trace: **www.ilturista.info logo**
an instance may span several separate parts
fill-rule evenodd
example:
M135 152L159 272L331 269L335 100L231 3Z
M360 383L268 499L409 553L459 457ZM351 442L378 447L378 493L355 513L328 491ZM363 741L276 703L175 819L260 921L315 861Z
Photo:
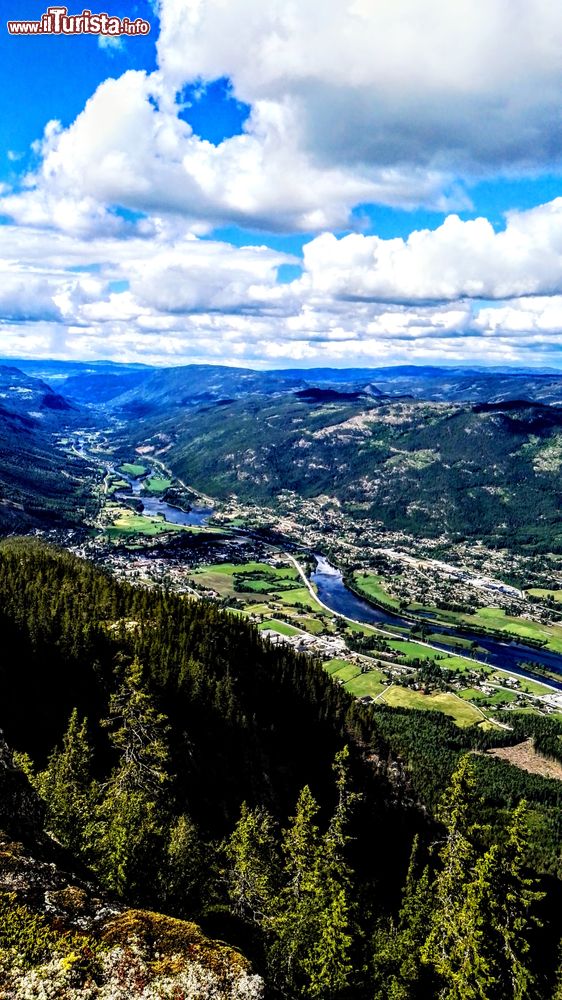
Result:
M81 14L68 15L68 8L64 6L50 6L39 20L16 20L7 22L8 33L17 35L66 34L64 35L89 34L108 36L133 35L147 35L150 31L150 23L142 18L132 20L127 17L112 16L105 13L94 14L88 9L83 10Z

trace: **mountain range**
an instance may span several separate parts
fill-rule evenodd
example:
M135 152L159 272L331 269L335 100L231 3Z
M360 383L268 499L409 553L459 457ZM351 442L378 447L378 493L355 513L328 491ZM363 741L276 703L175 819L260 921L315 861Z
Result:
M491 545L528 547L534 551L557 551L562 543L559 521L562 494L558 483L562 459L562 374L439 368L320 369L258 372L247 369L205 365L163 368L96 363L39 362L26 364L26 374L10 366L0 368L0 446L2 450L2 524L9 526L22 515L34 524L41 509L48 520L82 517L87 504L88 467L78 456L70 461L57 450L57 437L81 425L110 428L125 452L140 446L157 448L174 474L210 496L276 503L284 490L303 498L328 496L353 518L420 537L483 538ZM49 375L52 386L37 374Z

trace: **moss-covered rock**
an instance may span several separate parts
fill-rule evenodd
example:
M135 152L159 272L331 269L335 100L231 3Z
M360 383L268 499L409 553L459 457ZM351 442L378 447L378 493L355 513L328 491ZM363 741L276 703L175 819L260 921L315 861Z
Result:
M42 831L43 812L41 804L22 771L17 770L6 744L0 741L0 997L4 1000L262 1000L263 980L252 972L249 962L235 949L206 937L196 924L143 910L126 909L98 888L94 881L74 872L72 857Z

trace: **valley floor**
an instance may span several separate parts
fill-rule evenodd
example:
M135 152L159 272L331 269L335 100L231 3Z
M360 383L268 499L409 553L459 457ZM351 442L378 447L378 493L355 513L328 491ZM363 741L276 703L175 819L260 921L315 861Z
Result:
M147 585L163 585L179 592L214 600L252 620L272 644L283 642L320 659L336 681L365 703L378 701L395 706L439 711L453 718L459 726L506 727L506 711L562 715L562 693L556 690L556 675L544 671L535 680L486 663L486 650L460 633L445 636L437 631L439 625L480 629L483 636L494 634L510 641L518 639L555 652L562 652L562 631L556 607L559 591L536 587L527 592L490 574L497 562L476 567L410 553L394 546L392 537L385 545L365 546L351 553L347 533L338 541L329 517L311 529L306 519L270 518L267 510L220 504L200 495L169 472L162 457L138 453L124 456L116 451L109 435L88 430L64 442L69 452L84 455L98 467L98 510L85 538L72 533L60 539L74 551L104 565L121 578ZM334 613L319 597L308 575L315 562L310 552L320 549L344 570L346 582L361 595L407 617L405 626L375 626Z

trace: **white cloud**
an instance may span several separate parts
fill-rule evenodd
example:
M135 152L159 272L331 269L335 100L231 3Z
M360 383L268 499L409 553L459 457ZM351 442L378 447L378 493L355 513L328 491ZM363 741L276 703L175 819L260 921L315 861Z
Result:
M38 149L43 162L27 181L26 189L2 198L1 210L24 225L53 225L70 232L120 232L124 220L107 206L115 205L146 213L177 214L210 226L227 222L274 230L318 231L346 226L353 208L363 203L448 209L468 204L455 177L561 165L562 137L559 127L559 96L562 83L562 10L548 0L530 0L516 12L502 0L462 0L451 6L439 0L326 0L320 12L316 0L273 0L265 5L254 0L160 0L159 72L131 71L102 83L73 124L67 130L51 122ZM215 145L198 138L180 114L177 94L186 83L209 82L223 76L231 79L236 97L252 106L244 132Z
M123 37L119 36L103 35L98 35L98 44L99 48L106 52L108 55L113 56L123 52L125 48L125 43Z
M437 0L337 0L279 0L200 0L186 5L185 0L161 0L160 67L171 90L198 77L208 81L225 75L232 80L237 97L253 106L262 101L289 102L301 129L300 142L316 162L349 166L360 163L375 166L431 165L439 170L481 169L549 163L560 158L559 99L562 76L562 9L548 0L533 0L514 6L502 0L458 0L453 5Z
M400 238L384 240L377 237L352 234L340 239L326 232L303 247L306 280L315 293L399 302L454 300L463 297L497 299L562 291L562 197L527 212L513 212L508 217L505 230L496 233L486 218L463 221L453 214L436 230L413 231L406 241Z
M42 160L39 170L26 178L24 190L0 198L0 210L21 224L53 226L77 234L124 231L125 220L107 207L117 205L137 212L181 215L189 221L216 225L226 221L269 229L312 231L346 224L351 210L357 203L378 201L409 206L421 202L447 204L440 191L441 175L420 169L392 168L375 171L317 166L299 146L299 126L288 104L262 101L254 107L247 130L215 146L193 134L189 125L178 116L179 106L166 99L168 92L160 75L130 70L118 79L109 79L102 83L68 130L51 121L38 148Z
M369 202L403 206L463 204L455 177L540 168L560 161L559 99L562 76L562 11L548 0L530 0L516 9L501 0L462 0L448 6L437 0L328 0L320 7L312 0L189 0L162 0L158 72L131 71L102 83L68 129L52 121L35 147L38 165L16 190L0 186L0 211L16 224L0 228L0 317L3 351L158 361L210 360L263 365L285 361L336 364L466 359L499 362L555 360L562 338L562 199L508 216L505 231L497 233L484 217L466 223L451 214L437 230L413 232L407 240L354 235L339 239L329 231L344 228L354 207ZM210 81L229 76L237 98L252 106L243 132L214 146L193 133L176 98L185 83ZM277 267L294 259L263 246L241 248L203 237L223 222L280 231L323 232L305 246L303 277L287 285L276 282ZM467 299L514 299L490 309Z

